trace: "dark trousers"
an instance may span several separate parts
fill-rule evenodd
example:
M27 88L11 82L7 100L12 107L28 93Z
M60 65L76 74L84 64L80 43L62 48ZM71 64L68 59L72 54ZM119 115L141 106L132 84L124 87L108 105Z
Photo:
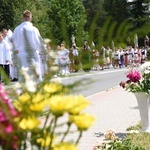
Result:
M8 78L10 77L10 69L9 64L7 65L3 65L4 67L5 72Z

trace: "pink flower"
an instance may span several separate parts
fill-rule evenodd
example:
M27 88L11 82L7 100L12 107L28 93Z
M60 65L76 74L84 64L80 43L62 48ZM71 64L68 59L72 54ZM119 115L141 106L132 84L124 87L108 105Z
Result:
M6 118L3 112L0 111L0 122L2 122L6 121Z
M5 129L6 134L7 133L11 133L13 130L12 124L11 126L10 124L6 126Z
M137 71L130 71L132 72L128 73L126 77L129 78L130 81L135 83L139 81L141 78L141 76L139 72Z

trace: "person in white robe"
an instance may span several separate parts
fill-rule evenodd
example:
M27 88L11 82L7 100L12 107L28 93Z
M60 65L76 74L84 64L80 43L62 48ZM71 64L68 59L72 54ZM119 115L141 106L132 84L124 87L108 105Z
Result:
M30 74L32 74L31 70L31 66L35 65L34 66L37 74L39 77L40 82L42 79L40 59L39 55L45 51L43 40L40 34L38 29L31 23L32 19L32 14L29 10L25 10L23 13L23 21L20 25L16 27L13 33L13 36L14 52L19 59L17 59L17 67L20 72L21 67L22 68L26 68L28 69ZM19 81L22 82L22 79L20 73L19 76Z
M17 81L18 80L17 77L18 79L16 69L13 63L13 54L12 50L13 50L12 38L12 34L13 34L11 30L10 29L8 30L5 28L3 28L2 31L3 36L5 41L6 41L9 46L9 53L11 53L7 55L10 55L11 59L10 63L9 61L9 66L7 63L6 68L6 69L9 74L9 76L12 82L13 81Z
M60 74L62 75L66 75L70 74L70 70L69 67L70 63L69 54L69 50L65 48L65 44L61 44L61 49L58 54L59 55L58 58L60 69Z
M4 40L2 33L0 33L0 68L1 66L0 71L0 80L1 82L4 78L5 81L5 78L2 74L3 70L5 72L8 78L9 78L9 67L8 67L11 61L10 48L9 44Z

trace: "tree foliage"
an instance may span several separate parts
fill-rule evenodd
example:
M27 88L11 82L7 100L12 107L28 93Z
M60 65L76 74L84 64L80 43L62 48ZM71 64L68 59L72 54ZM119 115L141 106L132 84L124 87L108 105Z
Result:
M32 23L38 28L42 36L52 39L55 44L59 44L64 40L70 47L71 43L71 37L73 34L76 38L76 42L78 46L83 45L83 40L88 40L89 45L93 40L95 44L101 45L104 44L106 45L111 44L112 39L116 43L126 43L127 36L133 37L136 32L139 36L139 40L141 39L141 43L146 34L150 35L150 21L149 0L135 0L131 2L127 2L126 0L78 0L74 1L70 0L20 0L22 1L14 0L1 0L0 7L0 29L4 28L2 27L13 29L22 22L22 12L27 9L31 10L33 17Z
M129 16L129 13L127 8L127 4L126 0L105 0L103 4L104 10L106 11L107 15L107 17L110 17L111 21L116 21L117 23L121 23L126 20Z
M97 43L98 37L101 31L101 30L106 18L106 14L104 9L103 8L103 1L105 0L84 0L82 1L84 6L86 10L87 20L87 22L84 29L86 30L84 31L88 31L89 35L89 42L90 44L93 40L96 44Z
M9 28L13 26L14 26L14 21L13 23L14 17L14 13L13 2L8 0L1 0L0 5L0 29L5 28Z
M80 33L80 37L84 37L84 33L85 35L83 28L85 24L86 20L85 9L81 1L79 0L74 1L70 0L51 0L51 4L49 10L48 9L49 22L49 26L51 30L51 33L52 39L56 39L55 43L60 44L60 42L64 41L69 45L70 45L71 37L73 34L75 37L79 35ZM77 33L78 29L80 29L79 33ZM80 40L84 40L82 39L80 38ZM78 38L77 39L78 41Z
M150 24L150 10L149 12L150 7L149 9L150 1L148 0L136 0L134 1L129 3L130 16L129 20L130 19L133 24L133 28L139 28L146 24L149 24L150 26L149 22Z

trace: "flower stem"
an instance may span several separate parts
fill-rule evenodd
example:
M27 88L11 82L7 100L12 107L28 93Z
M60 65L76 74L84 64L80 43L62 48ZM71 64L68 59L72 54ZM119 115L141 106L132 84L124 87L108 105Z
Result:
M50 139L49 149L53 148L52 147L53 140L56 127L57 123L58 117L54 118L55 120L54 121L54 125L52 131L51 129L50 127L51 132Z
M78 144L80 139L82 136L82 132L81 130L78 138L75 144L77 145Z
M71 125L71 123L68 123L68 127L61 140L61 142L63 142L66 136L69 132Z

